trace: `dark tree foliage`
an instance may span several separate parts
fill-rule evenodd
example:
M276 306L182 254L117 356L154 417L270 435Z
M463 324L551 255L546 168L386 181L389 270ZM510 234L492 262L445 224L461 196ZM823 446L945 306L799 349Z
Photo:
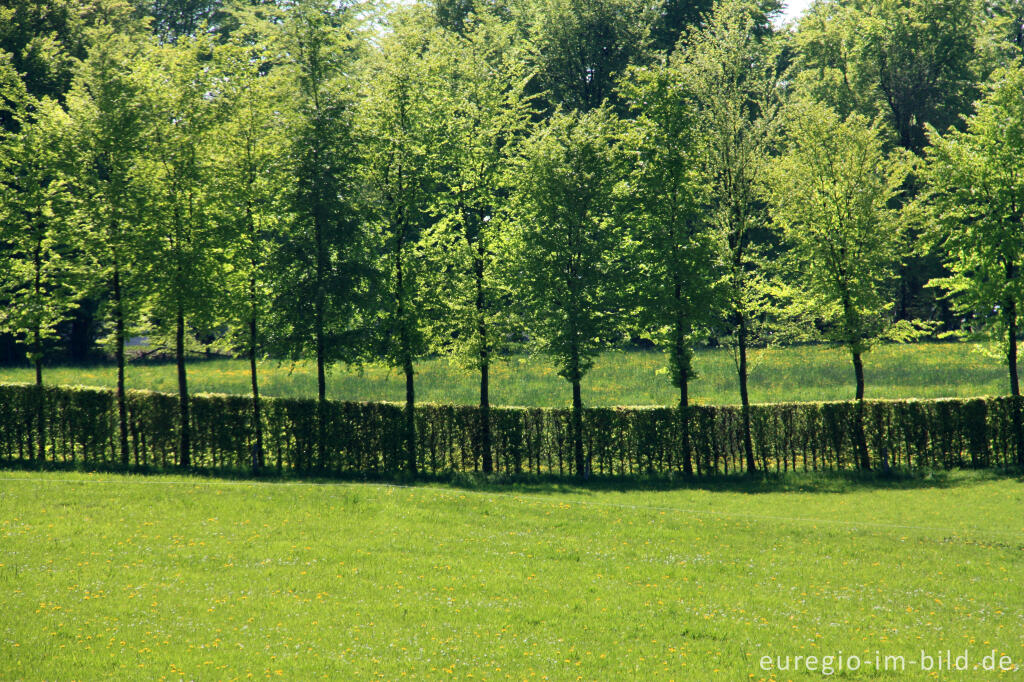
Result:
M535 84L551 107L561 106L565 110L591 111L607 100L617 101L615 90L616 79L629 65L643 63L650 59L651 36L652 28L658 18L658 6L636 0L536 0L525 13L526 32L534 53L532 59L536 74Z

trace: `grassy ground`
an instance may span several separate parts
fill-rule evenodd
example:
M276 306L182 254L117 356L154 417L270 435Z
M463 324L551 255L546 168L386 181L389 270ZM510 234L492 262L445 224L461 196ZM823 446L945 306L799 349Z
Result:
M887 482L826 477L714 482L710 488L648 490L623 484L579 488L553 482L493 489L432 485L406 489L358 483L289 484L0 471L0 677L19 679L234 679L265 678L310 679L625 679L729 680L766 678L762 657L857 655L863 667L853 677L922 678L921 655L969 654L968 671L938 675L947 679L994 679L998 674L982 669L991 653L1024 664L1024 521L1024 481L976 472ZM777 678L818 679L823 673L776 672Z
M1006 367L971 344L922 344L879 347L865 357L868 398L920 398L995 395L1007 393ZM853 397L853 371L848 356L842 351L817 346L754 351L750 388L753 402L768 402L849 399ZM679 399L665 372L666 357L656 352L614 352L603 355L583 383L583 401L591 406L673 404ZM544 358L521 357L497 364L491 372L492 405L566 406L571 400L570 389ZM429 402L472 404L478 401L478 377L474 372L459 368L444 360L432 359L417 364L417 399ZM328 396L336 399L404 401L404 376L384 367L370 365L360 371L337 368L328 376ZM699 352L695 364L701 377L692 384L691 395L697 403L732 404L739 402L733 357L727 350ZM195 391L245 393L249 391L248 363L239 359L192 363L189 370L190 388ZM265 395L287 397L316 396L315 369L307 365L290 366L268 361L262 365L262 389ZM139 365L128 368L128 386L173 392L178 389L173 365ZM46 382L114 386L115 371L112 367L70 368L46 368ZM34 381L31 370L25 369L1 369L0 381Z

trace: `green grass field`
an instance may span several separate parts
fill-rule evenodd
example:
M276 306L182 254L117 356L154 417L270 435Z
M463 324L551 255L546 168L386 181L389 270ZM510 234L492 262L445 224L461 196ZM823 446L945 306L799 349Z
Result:
M921 652L969 652L969 666L983 665L990 652L1024 664L1024 481L965 472L883 482L830 477L716 481L711 487L651 490L626 483L582 488L556 483L487 487L428 485L407 488L355 483L232 482L185 478L0 471L0 679L374 679L729 680L769 678L761 666L763 656L859 656L863 667L852 677L921 678ZM904 656L904 670L882 673L874 669L876 656ZM966 673L941 674L943 679L993 679L997 674L972 667ZM815 679L822 673L776 672L776 679Z
M868 398L921 398L999 395L1009 392L1005 366L973 344L921 344L879 347L865 357ZM849 358L842 350L811 346L754 351L750 386L753 402L778 402L849 399L853 397L853 373ZM619 352L603 354L583 383L583 400L590 406L674 404L679 398L663 369L667 359L659 352ZM542 357L518 357L496 364L491 373L492 405L567 406L571 399L570 387ZM404 401L404 376L383 366L368 365L359 370L338 367L328 376L328 395L334 399ZM478 402L478 378L475 373L437 358L417 363L417 399L425 402L471 404ZM699 352L695 363L701 377L692 384L691 395L696 403L733 404L739 401L734 362L729 350ZM248 363L239 359L193 362L189 368L190 389L198 392L249 393ZM262 366L262 390L266 396L309 397L317 394L314 367L266 362ZM45 382L54 383L114 386L114 367L58 367L45 369ZM145 364L128 367L128 387L174 392L177 388L174 366ZM35 381L31 369L0 369L0 381Z

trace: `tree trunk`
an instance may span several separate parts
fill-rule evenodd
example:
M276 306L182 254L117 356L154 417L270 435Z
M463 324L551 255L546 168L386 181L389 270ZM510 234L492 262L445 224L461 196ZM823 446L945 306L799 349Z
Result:
M35 419L36 423L37 455L39 461L44 461L46 456L46 437L45 410L44 406L45 396L43 389L42 366L42 350L41 331L37 325L34 331L33 349L35 372L35 385L37 390L36 413Z
M572 421L573 447L576 476L586 478L588 474L586 463L584 459L583 442L581 386L578 371L573 375L572 384Z
M482 468L484 474L493 473L493 465L491 447L491 435L489 389L489 361L483 352L480 380L480 404L481 438Z
M476 292L476 310L478 318L478 332L480 344L480 422L481 431L480 438L483 473L488 474L493 473L492 448L492 439L490 419L489 380L489 351L486 322L484 315L486 310L486 304L483 284L484 272L482 255L478 255L475 260Z
M1011 298L1006 302L1005 311L1008 337L1007 342L1007 359L1009 370L1012 410L1012 416L1016 453L1016 458L1018 465L1024 465L1024 420L1022 420L1022 413L1020 384L1018 370L1018 345L1017 341L1018 329L1018 315L1016 301ZM1012 280L1016 274L1013 264L1007 264L1007 279Z
M405 436L407 467L409 473L415 475L417 471L415 417L414 409L415 405L414 376L414 369L411 356L407 355L404 362L404 370L406 382L405 427Z
M748 377L747 356L747 332L745 315L741 313L739 317L738 338L739 364L738 370L740 387L743 436L743 441L747 472L753 474L756 470L756 463L754 458L751 434L751 422L749 396L747 382Z
M322 324L318 319L316 326L316 348L317 382L318 389L317 398L317 411L316 466L321 469L325 468L326 438L326 388L325 365L325 345L323 337Z
M189 406L185 357L185 326L183 310L179 307L177 312L176 323L175 353L176 357L179 394L179 465L184 468L191 467L191 452Z
M252 454L252 468L255 474L262 469L264 463L263 436L261 417L261 407L259 391L257 368L257 322L254 315L249 322L250 341L249 346L249 355L252 393L253 425L255 440L254 448Z
M119 440L121 463L127 467L130 461L125 384L125 325L123 308L122 291L119 266L116 262L114 266L112 289L114 322L115 330L115 354L117 366L117 380L116 397L118 413Z
M689 372L686 368L681 368L680 373L680 400L679 404L681 445L683 452L683 471L686 476L692 476L694 472L691 441L690 434L690 420L688 396L688 388Z
M854 431L855 447L860 467L865 470L871 469L869 454L867 447L864 422L865 411L864 400L865 386L861 353L854 351L852 355L856 381L856 395Z

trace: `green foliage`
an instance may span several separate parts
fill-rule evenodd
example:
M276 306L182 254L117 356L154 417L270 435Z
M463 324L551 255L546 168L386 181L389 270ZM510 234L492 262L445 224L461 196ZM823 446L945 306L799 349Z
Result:
M147 45L136 35L117 33L106 25L93 29L89 57L82 63L67 99L67 107L72 123L69 139L73 151L74 165L71 181L77 200L76 210L78 223L87 233L85 244L93 268L92 282L111 293L104 314L112 328L106 340L116 346L119 320L123 342L132 327L140 323L142 292L138 266L140 229L145 221L143 174L144 135L149 124L145 109L145 85L134 65L142 58Z
M420 278L424 265L419 252L424 230L434 221L429 211L438 185L433 173L432 156L443 142L444 124L436 114L432 94L444 88L441 54L427 49L442 30L430 23L428 16L414 10L396 14L392 31L381 39L380 49L367 58L365 81L369 89L360 107L358 129L364 152L360 175L365 184L364 215L375 242L376 266L383 280L378 284L379 317L376 328L375 353L384 360L411 373L412 362L426 351L427 343L422 324L424 304Z
M322 363L355 359L365 324L362 310L368 301L366 238L359 222L355 198L359 157L354 131L352 84L349 75L353 59L350 32L352 18L347 7L317 0L297 4L288 12L279 37L281 54L285 55L286 87L278 92L294 109L284 108L287 139L283 184L286 208L275 211L280 224L273 246L273 303L267 329L274 354L295 359L315 357ZM279 115L262 103L253 104L261 108L265 126ZM272 146L264 146L262 154L273 154ZM272 145L273 136L260 144ZM253 193L267 189L253 186Z
M69 88L79 61L85 58L90 44L90 28L101 23L127 29L130 24L130 6L122 0L13 0L0 7L0 52L10 52L14 67L22 77L28 92L35 97L46 97L61 101Z
M614 100L615 79L631 64L647 61L652 29L659 17L659 4L632 0L537 0L529 4L520 19L525 28L533 54L531 61L537 75L537 84L552 108L560 106L568 110L589 111L601 106L608 99Z
M516 172L516 187L511 206L515 216L515 228L507 233L513 258L510 280L517 282L517 297L534 345L553 358L560 376L577 383L589 369L596 354L622 335L624 324L622 316L629 277L628 240L617 201L624 188L625 169L617 121L607 106L588 113L556 113L524 146L523 155Z
M425 310L423 324L431 349L478 368L506 349L513 324L506 303L513 294L501 276L502 264L510 255L502 251L501 231L508 228L503 207L510 191L510 167L519 144L529 129L530 101L524 92L528 76L516 50L511 26L492 20L477 23L465 36L438 35L430 48L438 56L440 76L426 96L440 127L429 161L438 190L431 199L430 213L437 219L424 233L420 258L424 260L420 288Z
M637 244L638 281L634 284L640 331L670 351L670 369L674 386L683 387L694 374L692 363L694 346L709 335L709 328L719 310L713 234L702 212L708 201L706 133L698 113L698 98L690 75L667 60L662 65L628 70L621 89L635 116L628 144L638 153L629 184L634 196L630 219Z
M239 40L224 44L217 49L218 66L228 84L223 94L228 112L213 132L211 156L215 167L213 209L217 222L224 227L226 271L221 296L226 305L220 315L229 325L228 339L232 347L249 350L251 325L270 317L273 298L274 236L286 231L289 214L285 189L290 178L286 175L289 113L276 104L288 93L277 69L266 75L262 73L263 64L272 56L264 45L249 45Z
M219 288L224 243L212 212L214 167L209 151L210 135L222 114L220 93L215 84L217 74L208 63L212 46L203 38L180 41L177 45L161 45L148 52L139 69L144 85L145 153L137 171L146 197L146 219L141 226L137 251L146 288L149 318L154 324L155 337L170 346L178 331L180 317L198 333L211 331L215 320L216 298L209 293Z
M764 18L755 4L729 0L718 5L710 23L690 36L686 49L679 54L680 68L689 80L700 110L707 148L704 158L709 204L706 210L717 235L716 242L725 274L722 284L729 311L729 337L742 346L748 341L738 338L756 333L752 325L763 317L768 306L763 283L765 263L768 257L763 244L755 238L755 232L765 226L766 216L760 194L760 186L778 130L780 104L779 41L764 31Z
M796 88L846 114L856 111L871 119L883 114L893 129L898 145L919 154L925 146L925 124L930 124L941 130L958 123L959 115L967 112L976 92L974 71L976 67L975 37L979 24L975 3L970 0L883 0L860 3L817 2L801 22L796 37Z
M969 118L964 132L951 131L945 135L930 131L932 143L922 174L928 188L920 203L931 226L931 237L944 255L950 275L933 282L949 294L958 310L970 316L968 329L989 330L1009 341L1008 357L1012 388L1016 393L1016 328L1020 307L1024 301L1024 278L1020 275L1024 262L1024 185L1020 150L1024 144L1024 69L1016 67L995 72L989 93L978 105L976 114Z
M820 332L830 341L847 347L854 355L868 351L877 340L909 340L918 335L918 328L905 321L892 321L892 295L898 262L909 249L900 216L893 208L902 191L909 167L900 154L883 152L883 132L856 113L843 120L827 106L802 101L793 106L789 114L788 149L772 166L770 191L773 220L789 249L786 254L786 284L782 285L791 307L787 310L810 339Z
M66 139L70 121L61 107L53 99L33 100L29 109L23 109L19 117L19 130L3 139L3 149L0 164L0 240L4 245L7 262L0 272L0 295L5 303L0 315L0 328L5 333L22 336L30 348L29 357L39 368L45 342L55 337L58 324L69 317L84 288L83 265L80 257L82 233L70 219L69 198L65 188L68 172Z

